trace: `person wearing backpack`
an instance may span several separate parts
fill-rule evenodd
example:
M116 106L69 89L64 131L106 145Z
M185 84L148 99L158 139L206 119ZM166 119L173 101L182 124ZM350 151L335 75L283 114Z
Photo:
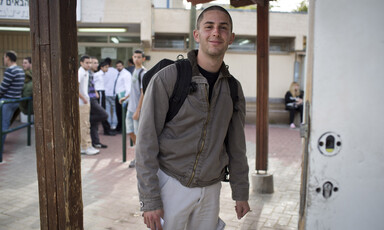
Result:
M142 79L146 71L143 65L145 58L144 52L141 50L135 50L132 57L133 61L135 65L135 69L132 75L131 87L129 95L120 99L120 104L128 98L128 105L126 119L126 132L130 137L134 145L136 144L136 136L138 132L138 127L141 110L143 98L142 83ZM129 168L135 168L135 158L129 163Z
M190 51L187 56L191 65L192 79L190 83L189 93L185 99L180 99L179 93L175 92L176 85L185 82L179 73L179 68L177 64L170 64L155 74L151 80L144 94L136 146L136 167L140 204L146 226L151 229L223 229L225 225L219 216L221 181L225 180L227 165L229 169L229 180L232 191L232 198L236 201L235 212L240 220L250 209L248 202L249 192L248 166L246 154L246 146L244 130L245 116L245 100L240 83L236 79L237 93L237 100L232 99L231 81L232 77L223 61L225 53L228 47L234 40L234 34L232 30L232 20L228 12L220 6L212 6L205 9L199 16L193 33L195 41L199 43L199 49ZM174 101L181 101L183 103L171 120L167 120L168 111Z

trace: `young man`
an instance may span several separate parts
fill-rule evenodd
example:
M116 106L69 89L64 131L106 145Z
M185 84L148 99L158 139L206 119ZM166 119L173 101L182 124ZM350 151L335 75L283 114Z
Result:
M24 71L25 75L25 79L23 88L22 93L22 97L32 97L33 95L33 91L32 72L32 68L31 57L27 57L23 59L23 63L22 64ZM21 101L19 105L19 110L25 114L28 114L28 101ZM33 104L31 100L32 112L33 115Z
M105 110L100 106L99 101L100 96L96 90L95 88L94 79L95 72L98 70L99 63L96 57L92 57L90 58L91 62L91 68L87 71L89 72L88 95L90 99L90 131L92 143L92 146L96 148L107 148L107 145L101 143L99 138L98 129L99 123L103 121L107 121L108 115Z
M135 66L132 58L130 58L127 63L127 66L126 68L132 75L135 68Z
M126 117L122 118L122 102L119 100L128 98L130 93L131 87L132 76L130 72L124 68L123 62L121 61L117 61L116 64L116 68L118 72L118 75L115 82L115 88L114 88L116 96L115 100L116 108L116 114L118 122L116 128L117 132L122 130L122 119L126 119L124 118Z
M108 70L105 75L104 78L105 93L106 99L106 110L108 114L108 121L110 125L112 130L116 129L117 123L116 110L116 106L115 99L116 95L114 92L114 87L118 72L113 66L112 68L112 61L109 57L104 60L109 65Z
M99 151L91 146L90 130L90 98L88 94L89 75L88 71L91 65L90 57L85 55L80 58L80 67L78 71L79 93L79 110L80 114L81 148L81 153L89 155L94 155L100 152Z
M0 86L0 100L7 99L16 99L20 98L22 93L25 77L23 69L16 64L17 56L14 51L6 51L3 57L4 59L4 64L7 68L4 73L4 76ZM10 125L12 117L19 106L19 103L8 103L3 105L2 116L2 127L3 131L8 129ZM6 135L3 135L2 140L4 144L6 137Z
M31 57L27 57L23 59L23 63L22 64L24 71L27 71L32 70L32 66Z
M93 77L95 89L99 95L98 102L105 111L106 109L106 100L105 91L104 80L106 73L108 70L109 66L107 62L103 62L99 65L98 69L100 69L99 71L95 73ZM115 132L111 130L111 127L109 123L107 118L106 120L102 121L103 131L104 129L104 135L111 136L115 136L116 134Z
M249 187L244 128L245 114L245 101L242 89L237 81L239 101L236 106L238 110L234 112L228 80L231 76L223 61L226 50L233 41L232 22L230 15L223 7L213 6L204 10L199 16L193 33L195 41L199 43L199 49L188 52L188 58L192 66L192 80L197 86L195 91L189 94L176 116L170 121L165 123L169 102L177 77L176 65L171 65L158 72L153 78L147 89L144 99L137 140L136 153L136 166L141 208L145 224L151 229L222 229L224 224L218 216L219 212L219 199L221 187L221 182L225 177L225 167L229 164L230 182L232 190L232 197L236 202L235 210L239 219L243 217L250 209L248 203ZM165 220L162 228L160 218Z
M130 137L133 143L136 144L136 136L138 132L138 126L140 114L143 98L142 83L142 79L146 71L142 64L145 60L145 56L143 51L139 50L135 50L132 58L135 65L135 69L133 73L132 79L130 97L129 95L128 110L126 120L127 128L126 132ZM129 163L129 168L135 167L135 158Z

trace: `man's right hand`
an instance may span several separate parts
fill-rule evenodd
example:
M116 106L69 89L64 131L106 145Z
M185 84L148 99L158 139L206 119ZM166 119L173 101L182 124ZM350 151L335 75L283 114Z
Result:
M163 218L164 216L164 210L162 209L158 209L160 210L147 211L143 213L144 221L144 222L147 226L149 228L152 230L163 230L163 229L160 222L160 217Z

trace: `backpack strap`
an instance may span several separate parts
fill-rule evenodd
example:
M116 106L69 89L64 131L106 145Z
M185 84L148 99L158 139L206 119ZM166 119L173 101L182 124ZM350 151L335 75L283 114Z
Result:
M228 78L228 82L230 90L230 94L232 99L233 105L233 112L237 112L239 110L238 105L239 98L238 95L238 85L236 80L232 75Z
M141 68L141 69L138 74L139 85L141 86L141 82L142 80L141 75L144 70L144 68Z
M192 67L189 60L187 59L180 59L175 62L177 69L177 79L174 88L173 92L169 100L169 107L165 122L167 122L171 121L178 112L188 95L190 86L192 79Z
M142 81L143 89L144 94L145 93L146 89L148 86L150 81L155 74L165 67L171 64L175 63L175 61L168 59L163 59L160 61L153 67L144 74Z
M230 94L232 99L233 105L233 113L235 113L239 110L238 105L239 98L238 95L238 85L236 80L232 75L228 78L228 83L230 90ZM224 173L225 175L223 181L224 182L229 182L230 173L229 172L229 165L226 165L224 169ZM224 141L225 145L228 146L228 132L227 134ZM233 120L229 121L232 122L232 121Z

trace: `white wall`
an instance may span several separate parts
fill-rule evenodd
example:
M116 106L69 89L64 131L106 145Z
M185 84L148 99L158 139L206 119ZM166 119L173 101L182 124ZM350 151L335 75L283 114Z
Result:
M141 39L145 42L150 44L152 36L152 13L151 0L142 0L138 1L134 0L82 0L82 18L81 22L86 23L90 22L113 23L119 24L138 23L140 24L140 33Z
M357 0L312 0L310 5L314 11L311 17L313 21L314 36L310 38L313 43L309 51L313 51L313 58L308 57L308 62L313 64L313 68L307 70L308 76L313 75L312 80L312 96L310 133L308 169L308 181L306 203L305 229L309 230L326 229L334 230L345 229L353 230L370 229L383 229L384 223L384 178L384 149L383 145L384 135L384 103L382 102L384 81L383 73L384 53L384 32L383 28L384 16L382 11L384 4L383 0L372 0L363 4ZM341 140L340 152L332 156L322 154L319 147L320 136L331 131L338 135ZM333 191L333 195L327 199L323 197L322 190L315 191L328 181L338 187L338 191Z

